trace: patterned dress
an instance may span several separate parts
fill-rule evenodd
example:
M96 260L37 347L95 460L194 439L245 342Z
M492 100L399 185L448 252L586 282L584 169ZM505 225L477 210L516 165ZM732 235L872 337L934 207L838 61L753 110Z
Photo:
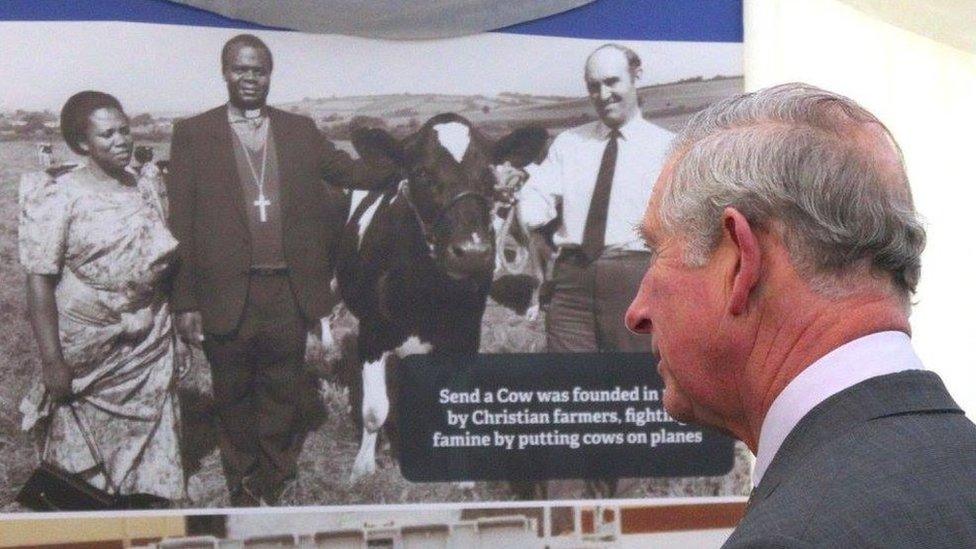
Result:
M166 200L159 172L152 165L139 176L137 189L96 190L91 171L83 165L53 178L45 172L26 175L21 179L19 241L21 263L29 273L60 276L56 289L60 341L64 358L73 370L74 407L104 460L111 482L101 474L76 420L67 406L52 406L39 378L20 405L24 429L47 426L45 459L69 471L86 474L93 485L126 494L145 493L172 499L185 498L185 483L179 452L179 413L176 392L175 340L169 307L162 286L177 243L166 226Z

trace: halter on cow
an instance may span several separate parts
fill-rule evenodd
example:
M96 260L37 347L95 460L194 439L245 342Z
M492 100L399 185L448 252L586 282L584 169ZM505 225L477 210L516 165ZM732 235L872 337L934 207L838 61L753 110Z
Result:
M435 249L434 228L443 222L450 209L457 203L465 199L472 199L480 201L486 209L491 207L492 200L488 196L476 191L462 191L456 195L436 213L433 221L426 221L409 195L409 179L403 179L398 186L399 193L414 213L416 217L418 226L419 226L430 251L430 257L435 259Z

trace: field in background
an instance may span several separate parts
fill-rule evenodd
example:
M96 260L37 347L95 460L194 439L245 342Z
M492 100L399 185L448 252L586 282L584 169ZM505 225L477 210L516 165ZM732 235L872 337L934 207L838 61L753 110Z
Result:
M396 137L402 137L415 130L429 118L439 113L452 112L465 116L490 137L498 138L516 128L531 125L546 127L553 134L572 126L594 120L595 115L587 97L544 96L504 92L494 96L433 94L390 94L344 97L311 98L275 105L279 108L311 117L325 134L332 140L349 140L351 122L358 120L371 126L388 128ZM677 82L641 87L638 91L642 112L646 118L671 131L677 131L693 113L720 99L741 91L743 86L743 77L718 76L707 80L693 78ZM57 114L49 111L24 113L19 111L15 113L0 113L0 139L10 140L51 138L57 135ZM144 113L131 112L133 133L138 139L168 143L174 121L193 113L154 112Z
M406 94L310 99L284 104L278 107L312 117L325 132L335 138L348 138L348 121L358 116L379 120L400 137L416 128L433 115L444 112L454 112L464 116L491 136L498 137L518 127L532 124L542 126L554 132L596 119L588 98L582 98L503 93L496 96L424 94ZM642 111L645 117L670 130L677 131L693 113L718 100L742 91L742 77L717 77L709 80L697 79L643 87L638 90Z
M13 498L36 464L37 454L29 436L19 430L18 402L32 381L40 374L35 347L26 319L23 273L17 260L17 186L20 174L36 168L35 143L20 141L0 142L0 326L4 326L0 344L0 446L0 512L20 510ZM387 452L381 452L378 474L351 486L347 479L358 448L357 435L349 418L348 395L342 385L324 379L320 390L327 415L308 438L299 461L300 474L296 488L283 505L323 505L504 500L511 498L505 483L476 483L474 490L463 490L452 484L415 484L404 480ZM457 109L476 122L498 128L533 122L554 129L577 123L590 112L585 99L547 98L513 95L504 100L511 104L492 103L487 112L476 102L473 107L448 96L424 95L409 105L382 98L325 99L284 106L322 119L327 111L352 116L382 116L391 130L403 122L390 113L409 108L400 114L424 121L433 113ZM192 507L221 507L229 504L216 448L209 371L201 353L197 353L193 372L179 384L184 420L183 450ZM672 84L641 89L645 111L656 122L673 130L699 108L741 89L741 78ZM747 450L738 444L734 471L723 477L688 479L651 479L639 481L629 496L710 496L747 495L749 487ZM529 321L490 302L482 331L482 352L539 352L544 350L544 319ZM64 162L73 159L63 143L55 142L55 156ZM157 159L168 158L168 142L153 143ZM337 143L348 151L348 142Z

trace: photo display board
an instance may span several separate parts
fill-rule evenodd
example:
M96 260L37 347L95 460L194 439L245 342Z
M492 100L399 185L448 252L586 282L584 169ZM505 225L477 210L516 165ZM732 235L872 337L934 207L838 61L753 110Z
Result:
M60 112L68 97L87 89L116 96L124 110L133 142L132 172L158 171L169 226L178 237L219 216L228 191L217 189L221 149L205 137L189 136L201 113L226 111L229 90L220 52L229 39L244 32L261 39L273 56L266 110L275 141L281 209L259 207L267 189L241 188L241 217L215 223L206 237L219 240L227 223L248 234L269 215L280 223L284 263L245 265L241 311L227 328L207 308L214 291L232 293L239 280L214 279L188 290L203 310L204 347L173 354L171 386L155 397L170 402L175 438L154 451L176 457L185 493L175 499L177 508L201 510L239 506L222 452L229 423L260 435L262 398L296 407L282 421L293 423L294 454L281 490L266 488L280 507L511 502L516 501L743 496L750 490L747 450L719 433L678 422L663 409L667 399L649 337L629 334L623 318L649 260L635 231L666 155L670 139L695 112L743 90L741 2L600 0L574 10L493 32L435 40L384 40L268 29L158 0L38 2L16 0L0 6L5 91L0 102L0 267L3 283L0 364L6 382L1 389L0 512L31 511L15 500L39 462L48 418L64 417L44 398L39 349L30 323L24 278L24 181L34 174L52 180L90 160L65 144ZM216 397L211 360L219 343L242 334L255 302L255 279L289 281L271 303L294 300L297 319L327 303L322 320L308 329L326 332L327 349L305 361L293 391L276 389L243 408ZM98 395L101 382L88 385L76 400L99 448L111 464L130 440ZM368 190L345 184L346 170L312 172L307 160L322 149L387 173ZM255 257L256 244L229 229L217 262ZM605 192L600 252L587 253L590 202ZM66 242L94 226L82 203L66 202ZM613 139L607 121L624 115L631 95L639 112ZM199 269L207 260L173 251L171 271ZM311 255L329 263L303 272L298 258ZM304 193L299 177L315 179L327 192ZM153 482L129 478L136 491L153 493ZM156 458L146 454L131 458L134 472ZM280 349L258 345L259 363ZM194 223L176 220L192 202ZM94 369L109 361L89 348ZM227 149L226 171L242 166ZM74 267L62 255L59 277ZM627 62L627 71L617 71L613 54ZM187 141L176 145L173 133L186 130ZM91 469L88 457L74 463L78 470ZM601 178L613 185L600 192Z

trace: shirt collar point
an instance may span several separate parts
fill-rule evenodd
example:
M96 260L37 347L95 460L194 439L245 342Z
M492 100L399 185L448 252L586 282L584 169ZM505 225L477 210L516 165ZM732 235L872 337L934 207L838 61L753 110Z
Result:
M885 331L861 337L838 347L814 362L806 368L783 389L770 407L761 425L753 477L754 486L758 484L784 441L801 420L815 407L832 396L870 378L913 369L923 369L923 365L915 353L909 336L903 332ZM845 367L849 364L859 364L857 369Z
M620 139L628 140L634 137L634 133L642 123L646 122L641 114L632 118L617 128L612 128L601 120L597 120L597 129L600 138L605 140L609 138L612 133L615 129Z

